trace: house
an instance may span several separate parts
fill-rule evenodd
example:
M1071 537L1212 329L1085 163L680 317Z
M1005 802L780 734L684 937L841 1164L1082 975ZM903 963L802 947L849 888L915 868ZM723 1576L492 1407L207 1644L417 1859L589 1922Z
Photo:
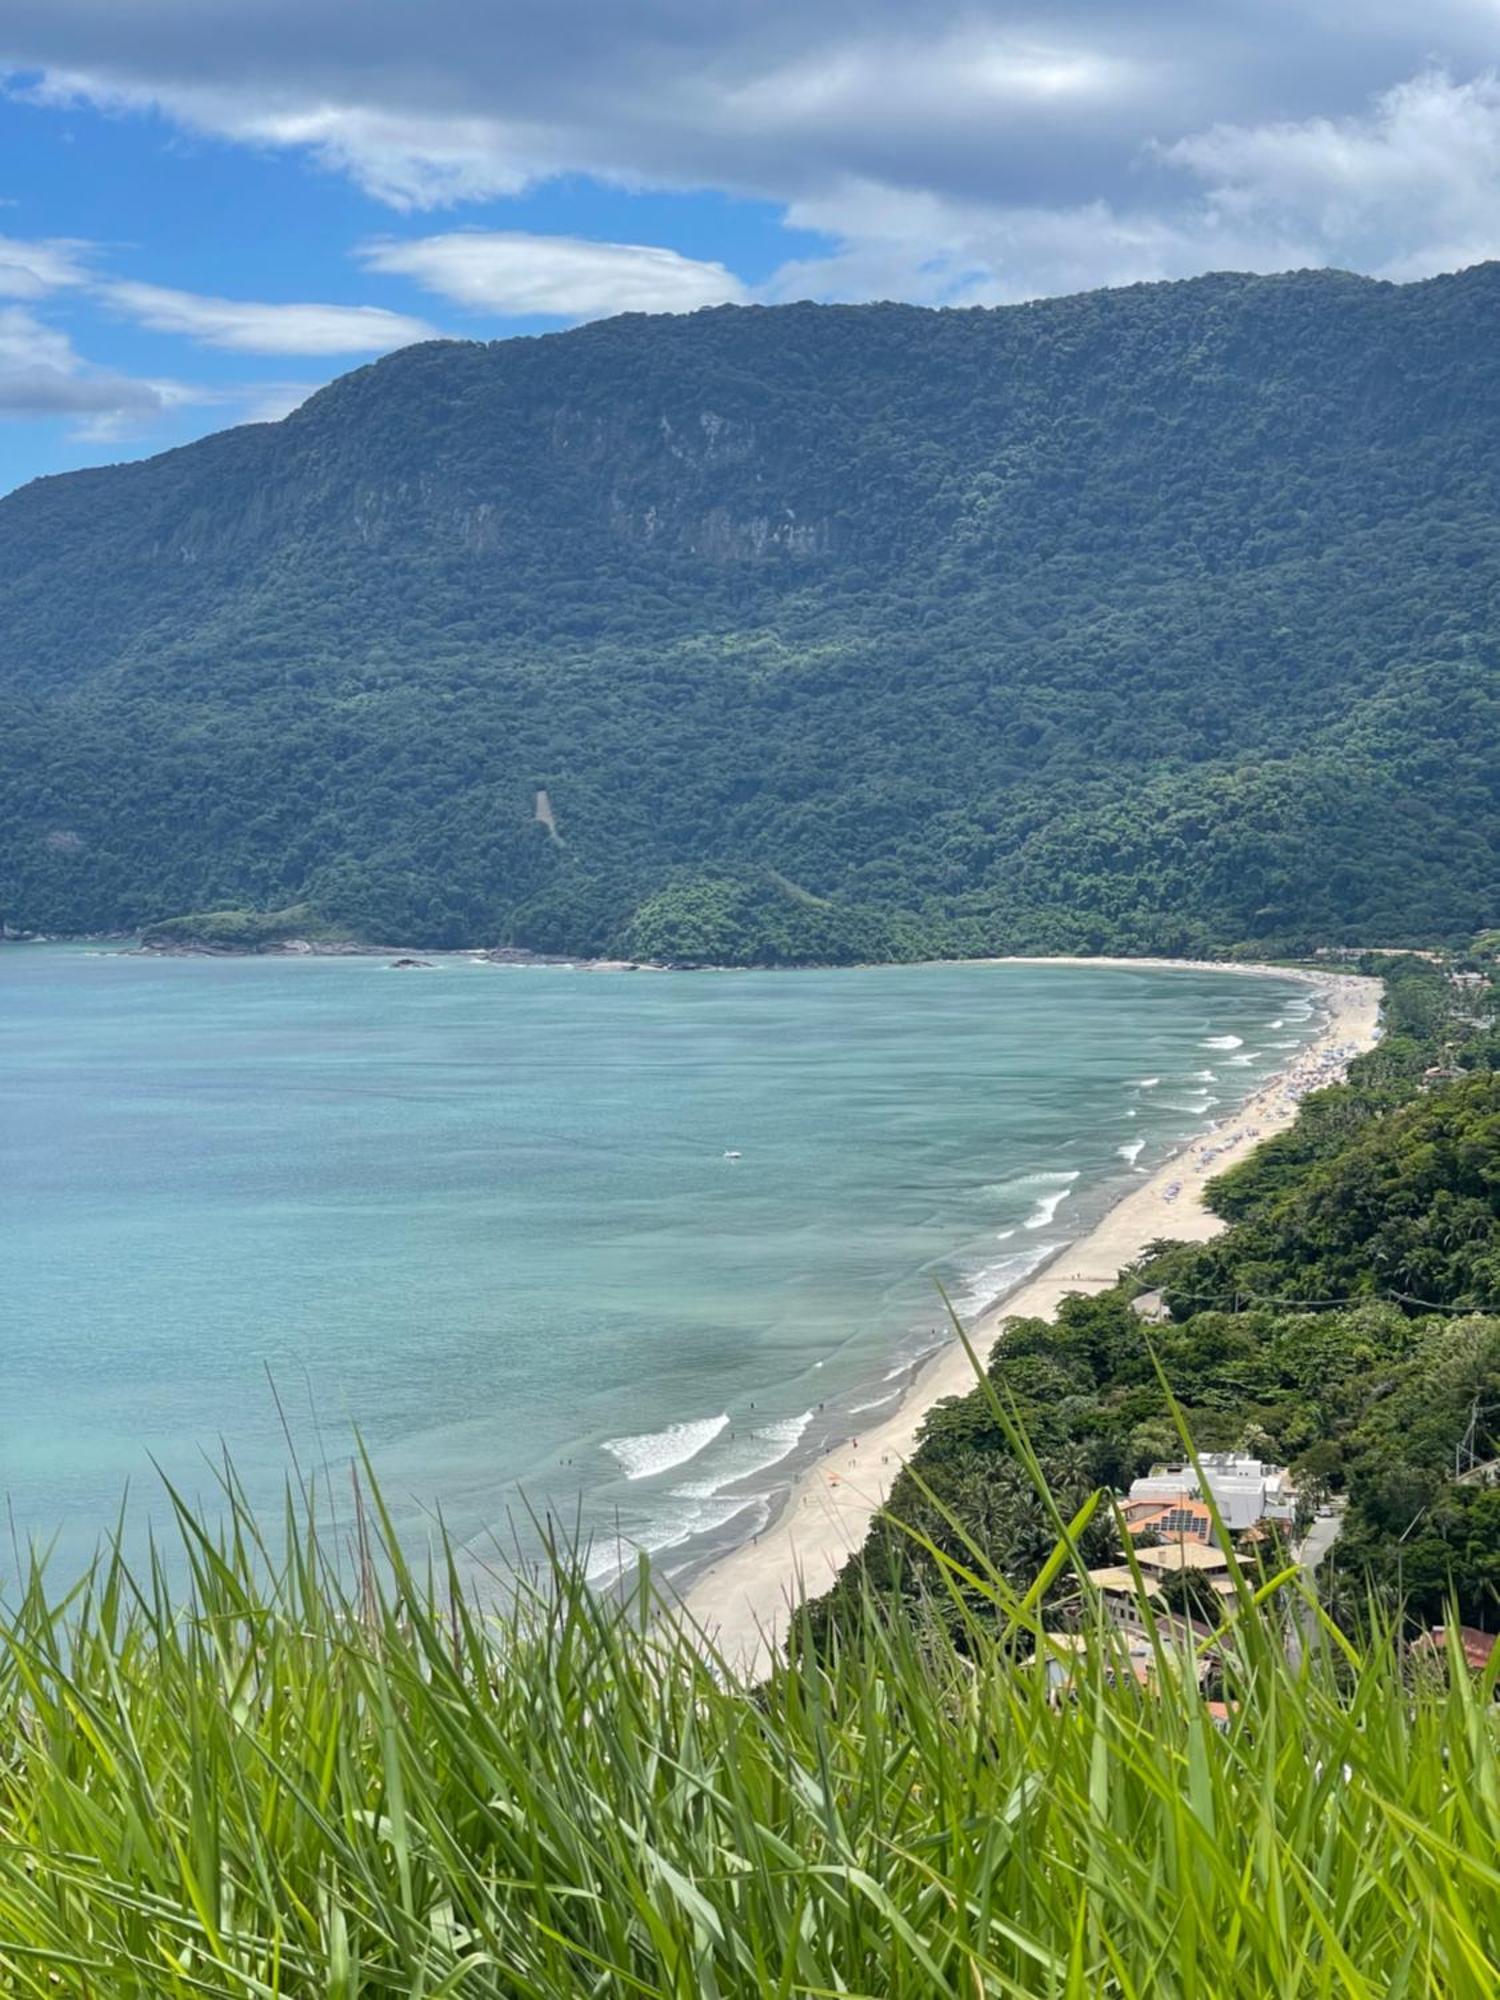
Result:
M1099 1647L1099 1635L1091 1632L1045 1632L1034 1656L1044 1665L1049 1688L1058 1693L1074 1687L1079 1671L1073 1662L1084 1663ZM1152 1648L1144 1637L1116 1630L1108 1635L1105 1657L1107 1673L1113 1677L1134 1679L1140 1686L1150 1681L1154 1660Z
M1482 1672L1489 1665L1500 1638L1473 1626L1461 1625L1457 1628L1457 1639L1466 1664L1474 1673ZM1447 1654L1450 1638L1447 1628L1434 1627L1415 1642L1412 1650L1414 1654Z
M1163 1293L1159 1290L1149 1290L1136 1295L1130 1302L1131 1310L1147 1324L1163 1324L1170 1320L1171 1314L1165 1303Z
M1149 1636L1153 1618L1142 1599L1161 1598L1164 1589L1156 1577L1144 1576L1139 1586L1127 1565L1119 1565L1090 1570L1087 1574L1088 1582L1099 1592L1105 1614L1111 1623L1131 1640L1143 1640Z
M1182 1540L1164 1546L1139 1548L1136 1552L1136 1559L1144 1571L1164 1573L1180 1573L1186 1570L1223 1572L1229 1568L1229 1557L1221 1548L1202 1542Z
M1226 1452L1200 1454L1201 1473L1227 1530L1239 1533L1264 1520L1291 1522L1295 1517L1296 1494L1285 1469L1246 1455ZM1203 1499L1198 1469L1191 1461L1153 1468L1152 1474L1132 1482L1128 1502L1154 1501L1182 1509L1186 1500Z
M1153 1575L1143 1574L1138 1581L1128 1566L1120 1565L1091 1569L1086 1573L1090 1584L1111 1598L1127 1598L1133 1602L1143 1593L1148 1597L1162 1596L1162 1585Z
M1148 1533L1185 1541L1206 1542L1213 1540L1214 1526L1211 1514L1205 1502L1187 1493L1178 1493L1167 1499L1126 1500L1121 1509L1127 1530L1133 1539Z
M1163 1546L1140 1548L1136 1553L1138 1563L1147 1574L1171 1575L1191 1571L1205 1576L1210 1589L1220 1598L1228 1600L1237 1596L1238 1586L1229 1573L1229 1557L1220 1547L1204 1542L1183 1540Z

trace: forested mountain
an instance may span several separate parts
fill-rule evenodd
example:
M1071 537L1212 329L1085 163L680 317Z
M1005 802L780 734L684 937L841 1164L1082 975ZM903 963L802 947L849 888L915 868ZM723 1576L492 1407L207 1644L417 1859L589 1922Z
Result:
M123 928L190 911L308 906L323 920L411 944L498 942L716 959L794 959L1039 947L1180 950L1461 934L1491 920L1500 864L1500 265L1404 287L1328 272L1143 286L996 310L797 306L623 318L540 339L420 345L337 381L282 423L235 430L146 462L38 481L0 504L0 919L19 929Z

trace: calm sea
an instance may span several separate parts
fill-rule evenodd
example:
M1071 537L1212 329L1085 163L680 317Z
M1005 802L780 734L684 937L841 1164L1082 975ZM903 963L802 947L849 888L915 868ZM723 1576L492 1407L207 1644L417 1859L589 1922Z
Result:
M655 1551L669 1570L755 1530L808 1455L886 1409L941 1326L937 1281L974 1311L1087 1226L1130 1179L1243 1095L1317 1026L1301 986L1208 973L977 965L832 972L656 975L506 968L449 958L428 972L393 972L380 960L156 960L63 946L0 949L0 1476L19 1534L57 1538L60 1566L84 1556L129 1489L132 1529L164 1513L157 1465L195 1494L211 1495L213 1458L226 1448L253 1497L274 1504L289 1464L278 1400L304 1470L327 1469L341 1492L356 1429L407 1524L439 1508L460 1537L533 1545L529 1514L554 1515L594 1536L601 1575L617 1533Z

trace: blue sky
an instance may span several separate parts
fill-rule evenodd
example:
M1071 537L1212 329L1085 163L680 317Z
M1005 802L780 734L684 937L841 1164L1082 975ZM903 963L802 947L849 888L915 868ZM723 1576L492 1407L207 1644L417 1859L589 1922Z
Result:
M277 417L332 376L412 339L534 333L620 310L684 310L729 300L904 298L931 304L984 304L1214 269L1334 264L1405 282L1500 254L1500 0L1432 0L1419 11L1387 0L1054 0L1044 9L980 0L359 0L6 0L0 47L0 491L37 475L163 449L228 424Z

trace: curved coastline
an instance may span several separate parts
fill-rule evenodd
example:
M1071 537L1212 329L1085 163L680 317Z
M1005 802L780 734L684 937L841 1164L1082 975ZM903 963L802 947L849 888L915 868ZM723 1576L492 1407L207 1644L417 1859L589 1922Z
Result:
M1177 960L1060 957L1004 959L989 962L1092 966L1096 969L1213 971L1297 981L1311 988L1324 1017L1318 1033L1231 1112L1175 1151L1149 1178L1123 1195L1093 1226L981 1313L968 1331L977 1350L987 1354L1010 1317L1048 1316L1068 1293L1105 1291L1150 1242L1164 1236L1202 1242L1225 1226L1202 1204L1203 1185L1294 1120L1301 1095L1341 1077L1349 1061L1378 1040L1380 981L1362 976L1276 966ZM956 1337L922 1362L891 1415L819 1457L793 1485L777 1514L752 1541L728 1552L689 1584L681 1599L689 1616L733 1667L752 1676L771 1665L796 1605L827 1590L845 1561L858 1549L935 1404L973 1387L973 1367Z

